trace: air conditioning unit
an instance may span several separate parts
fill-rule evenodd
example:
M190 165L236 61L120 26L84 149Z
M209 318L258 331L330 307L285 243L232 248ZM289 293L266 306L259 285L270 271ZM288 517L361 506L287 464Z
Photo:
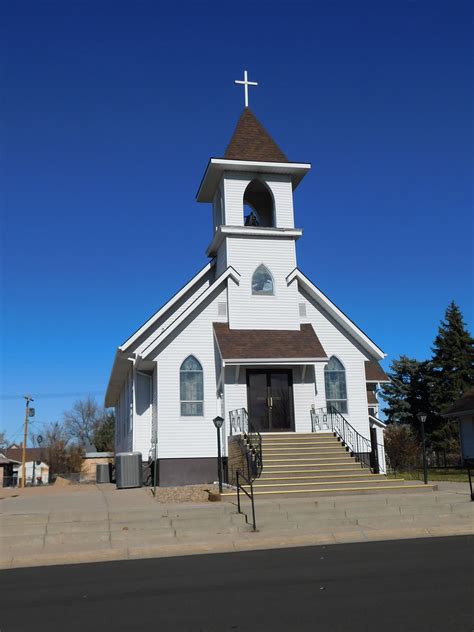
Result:
M96 464L96 484L107 483L111 483L111 469L110 464L106 463L107 464Z
M142 487L142 454L139 452L124 452L116 454L115 463L115 471L116 485L117 489Z

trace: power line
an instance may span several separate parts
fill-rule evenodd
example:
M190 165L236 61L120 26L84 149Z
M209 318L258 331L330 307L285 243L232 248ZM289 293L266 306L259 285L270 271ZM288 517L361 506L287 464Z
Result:
M73 392L53 393L49 393L37 394L33 393L35 399L45 399L69 397L77 397L91 395L102 395L106 392L103 390L99 391L93 391ZM0 399L20 399L24 398L24 395L0 395Z

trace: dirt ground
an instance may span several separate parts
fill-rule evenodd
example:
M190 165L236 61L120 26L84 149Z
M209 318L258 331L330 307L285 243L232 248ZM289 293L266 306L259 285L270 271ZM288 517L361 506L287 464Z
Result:
M0 488L0 500L12 498L20 498L57 496L63 494L89 494L95 492L103 486L92 484L78 484L58 485L54 484L35 487L28 487L24 489L18 488ZM209 502L209 494L218 494L218 486L210 484L204 484L200 485L191 485L179 487L156 487L156 501L163 503L181 503L188 502L192 503ZM142 489L153 498L152 488L148 487ZM114 485L106 485L107 489L115 489Z
M156 487L156 501L163 503L204 502L208 502L210 494L218 494L218 486L207 484L202 485L190 485L178 487ZM147 491L152 495L152 490L150 487Z

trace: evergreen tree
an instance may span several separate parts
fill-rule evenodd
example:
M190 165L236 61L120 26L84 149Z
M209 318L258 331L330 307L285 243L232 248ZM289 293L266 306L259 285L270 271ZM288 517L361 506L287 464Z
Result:
M115 414L111 411L106 411L96 428L94 434L94 444L98 451L109 451L113 452L115 449Z
M427 412L431 410L430 399L430 368L428 362L420 362L403 355L392 363L388 374L391 381L383 385L382 396L388 406L383 409L390 422L402 424L413 424L417 429L419 424L416 418L417 412Z
M441 322L432 350L433 354L431 365L433 386L431 400L432 410L438 413L442 413L470 387L474 384L474 340L467 329L460 308L452 301L445 313L445 320Z

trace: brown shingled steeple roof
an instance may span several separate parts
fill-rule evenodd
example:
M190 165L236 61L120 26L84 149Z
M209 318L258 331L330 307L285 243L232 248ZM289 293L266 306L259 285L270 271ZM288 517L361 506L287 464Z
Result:
M245 108L241 115L229 144L224 155L224 159L235 160L267 162L289 162L285 155L249 108Z

